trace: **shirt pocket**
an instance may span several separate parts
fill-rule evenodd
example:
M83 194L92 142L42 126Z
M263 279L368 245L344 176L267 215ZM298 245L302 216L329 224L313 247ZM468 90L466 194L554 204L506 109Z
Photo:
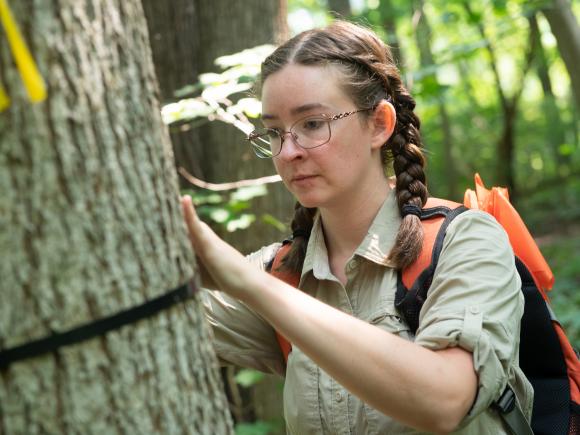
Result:
M371 324L391 333L399 335L403 338L412 339L412 335L409 327L405 320L401 316L394 306L384 306L377 309L370 314L365 320Z
M397 335L402 338L412 341L414 336L411 332L409 327L405 321L398 312L395 307L386 305L373 311L369 317L365 320L372 325L376 326L390 333ZM362 404L366 420L367 434L372 435L388 434L392 433L401 434L413 434L420 433L413 429L403 425L390 417L376 410L363 402Z

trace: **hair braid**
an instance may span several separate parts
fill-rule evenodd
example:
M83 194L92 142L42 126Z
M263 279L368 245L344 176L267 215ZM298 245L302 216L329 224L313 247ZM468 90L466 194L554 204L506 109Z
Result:
M396 176L396 188L397 202L400 210L406 205L413 205L421 208L427 200L428 194L424 170L425 159L421 149L420 120L413 112L415 102L402 86L395 93L394 100L397 113L397 122L394 133L386 145L387 149L392 154L394 171ZM403 217L394 245L389 255L389 259L393 261L401 270L415 261L420 253L423 241L423 228L419 217L410 214Z
M293 235L301 234L297 236L294 236L291 250L284 259L281 266L283 269L295 272L301 272L306 253L309 238L314 222L314 216L316 212L316 208L308 208L303 206L298 202L296 201L294 217L291 224Z

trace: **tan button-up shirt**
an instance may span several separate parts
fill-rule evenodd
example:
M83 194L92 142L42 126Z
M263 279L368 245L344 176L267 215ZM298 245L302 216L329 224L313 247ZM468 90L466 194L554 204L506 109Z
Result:
M316 218L308 245L299 287L316 298L347 313L424 347L434 350L457 346L472 352L479 385L475 402L456 433L463 434L507 434L500 417L490 406L509 383L514 390L521 408L527 416L531 415L533 391L518 365L520 322L524 304L512 251L504 231L490 215L477 211L468 211L455 218L449 226L430 291L420 314L419 328L414 336L393 305L397 284L397 271L386 261L401 221L393 192L391 192L373 222L365 238L346 265L347 282L345 286L331 273L321 222ZM222 362L285 375L284 396L284 410L288 433L300 435L309 434L416 434L420 433L375 410L350 393L328 375L297 347L290 352L286 370L272 327L262 318L242 303L216 291L206 291L205 296L206 313L214 332L216 350ZM280 245L275 243L249 256L250 261L262 269Z

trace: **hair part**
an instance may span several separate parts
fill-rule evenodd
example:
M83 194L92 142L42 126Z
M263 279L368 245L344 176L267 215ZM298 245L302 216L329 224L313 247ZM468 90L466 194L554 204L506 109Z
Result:
M336 21L325 28L308 30L297 35L276 49L262 64L260 84L287 65L291 63L308 66L333 66L340 72L343 91L350 97L359 109L376 107L383 100L389 100L395 108L397 120L393 134L381 149L381 157L386 171L393 167L396 178L396 192L399 211L405 205L424 206L428 196L424 169L426 161L422 151L423 146L420 133L420 120L414 112L415 101L404 86L389 47L372 31L364 27L344 21ZM415 262L421 250L423 241L423 228L419 218L413 214L402 217L402 222L389 258L399 270ZM305 234L310 234L316 209L306 208L297 202L293 221L291 225L293 233L300 233L294 240L292 248L282 264L282 268L300 273L304 260L308 238Z

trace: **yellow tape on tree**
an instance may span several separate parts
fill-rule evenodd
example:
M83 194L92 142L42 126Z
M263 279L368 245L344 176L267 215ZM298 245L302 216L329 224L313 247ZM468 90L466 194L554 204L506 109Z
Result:
M0 112L1 112L8 108L10 104L10 99L2 87L0 85Z
M32 102L38 102L43 101L46 97L46 89L44 81L29 51L16 23L6 0L0 0L0 20L6 33L10 47L23 82L29 97ZM2 102L9 104L9 99L3 91L0 91L0 107L2 107Z

